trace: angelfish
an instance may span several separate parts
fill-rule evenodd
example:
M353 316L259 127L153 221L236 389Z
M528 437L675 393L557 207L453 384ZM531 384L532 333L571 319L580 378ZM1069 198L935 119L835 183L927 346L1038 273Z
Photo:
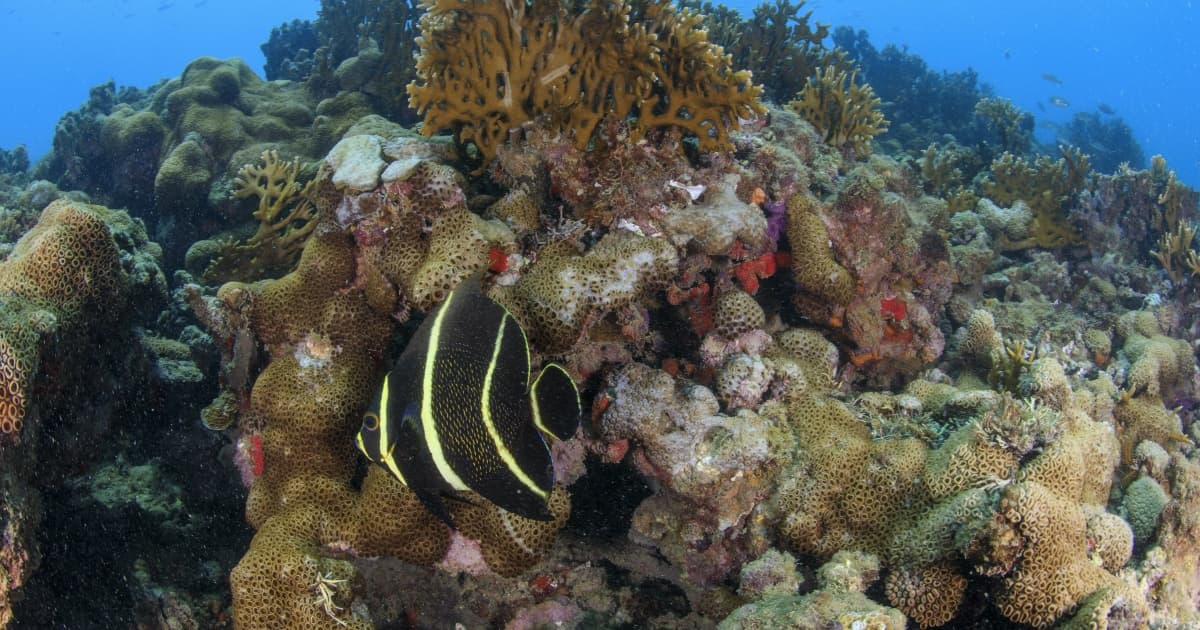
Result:
M366 413L356 439L359 450L372 462L383 467L413 491L430 513L454 527L445 500L463 500L458 493L470 490L507 511L536 520L553 520L548 504L555 474L545 435L562 441L572 437L578 426L582 406L573 380L561 365L548 363L531 383L529 346L525 333L509 311L483 294L478 277L462 282L422 324L385 377L379 393Z

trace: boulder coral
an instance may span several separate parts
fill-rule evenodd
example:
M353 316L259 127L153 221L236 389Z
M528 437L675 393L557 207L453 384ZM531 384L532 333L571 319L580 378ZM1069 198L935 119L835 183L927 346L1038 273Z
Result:
M1091 419L1068 402L1058 410L1051 403L1063 400L1053 387L1045 389L1050 400L1019 401L1009 397L985 408L934 449L915 439L872 440L865 424L838 401L815 396L790 403L787 417L798 443L794 465L783 473L777 500L781 515L780 534L791 549L823 559L842 549L856 549L880 555L888 572L885 590L890 601L921 627L941 626L957 616L969 584L986 576L1001 578L989 584L999 612L1013 621L1045 628L1068 617L1079 606L1108 592L1103 606L1085 608L1091 616L1145 619L1149 609L1141 594L1113 574L1128 561L1131 537L1129 527L1104 509L1120 454L1112 427Z
M455 172L439 164L423 163L379 190L360 192L335 186L333 169L323 169L312 194L317 223L295 270L278 280L225 284L214 298L194 302L215 333L236 336L239 322L268 353L266 364L252 384L247 408L238 420L241 431L261 436L261 474L252 481L245 516L258 533L232 575L235 622L242 628L370 626L368 621L348 609L354 568L324 549L336 549L364 556L388 555L425 566L440 560L449 549L450 530L422 507L412 492L383 470L373 466L358 490L352 486L357 457L352 437L377 384L385 351L396 325L393 315L432 308L461 280L486 267L489 246L483 220L468 211ZM548 547L569 513L569 498L560 487L550 501L556 521L532 522L476 500L453 507L454 517L462 532L480 541L483 555L493 570L509 576L522 571ZM512 233L500 229L492 238Z
M24 586L41 560L38 528L42 519L42 491L55 486L65 467L88 466L97 454L95 445L112 424L115 402L97 406L93 391L104 391L107 401L121 401L136 384L139 348L129 332L144 307L162 306L166 301L166 283L158 264L162 252L147 239L144 226L123 211L61 199L44 208L37 224L19 240L0 268L0 291L4 293L0 333L0 517L6 525L0 553L0 626L9 623L17 590ZM51 443L55 451L41 453ZM52 427L54 437L44 435Z

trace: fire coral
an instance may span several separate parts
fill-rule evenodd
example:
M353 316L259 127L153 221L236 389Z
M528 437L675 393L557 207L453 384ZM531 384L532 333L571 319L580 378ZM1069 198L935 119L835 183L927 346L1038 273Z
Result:
M411 106L424 116L424 133L428 136L443 128L451 128L460 142L474 144L485 162L491 159L511 129L544 114L574 133L574 144L583 149L604 116L635 117L638 123L631 129L635 142L648 128L677 126L696 136L703 152L729 148L728 131L766 111L757 100L763 88L753 85L749 71L733 71L730 57L709 41L698 14L675 8L670 0L618 1L589 0L581 12L573 12L574 3L557 0L502 2L495 0L426 0L427 13L422 17L416 80L408 86Z

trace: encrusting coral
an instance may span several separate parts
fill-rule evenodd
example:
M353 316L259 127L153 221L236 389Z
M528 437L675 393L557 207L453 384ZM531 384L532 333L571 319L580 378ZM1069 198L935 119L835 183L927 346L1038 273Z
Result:
M505 3L489 0L438 0L428 3L422 18L416 81L409 85L410 105L424 115L424 132L428 135L449 127L461 142L474 144L486 164L508 137L509 131L544 114L558 120L562 129L573 132L575 145L585 147L602 118L636 116L633 139L652 128L675 125L696 136L703 151L729 148L728 131L737 128L739 118L750 119L764 111L757 101L761 88L751 85L749 72L732 70L729 57L708 41L697 14L676 8L667 0L638 3L589 2L580 13L561 0L535 0L531 3Z

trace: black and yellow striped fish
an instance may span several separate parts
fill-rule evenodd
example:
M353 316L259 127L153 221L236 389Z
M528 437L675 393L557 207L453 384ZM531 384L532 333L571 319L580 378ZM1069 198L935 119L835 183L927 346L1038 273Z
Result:
M373 462L382 466L414 491L430 512L453 527L443 499L456 497L456 491L472 490L503 509L535 520L552 520L547 504L554 480L553 464L543 433L564 440L574 435L582 409L575 383L560 365L548 364L530 385L530 351L524 331L506 309L483 294L478 277L461 283L434 312L427 317L386 376L378 398L366 414L357 438L358 448Z

